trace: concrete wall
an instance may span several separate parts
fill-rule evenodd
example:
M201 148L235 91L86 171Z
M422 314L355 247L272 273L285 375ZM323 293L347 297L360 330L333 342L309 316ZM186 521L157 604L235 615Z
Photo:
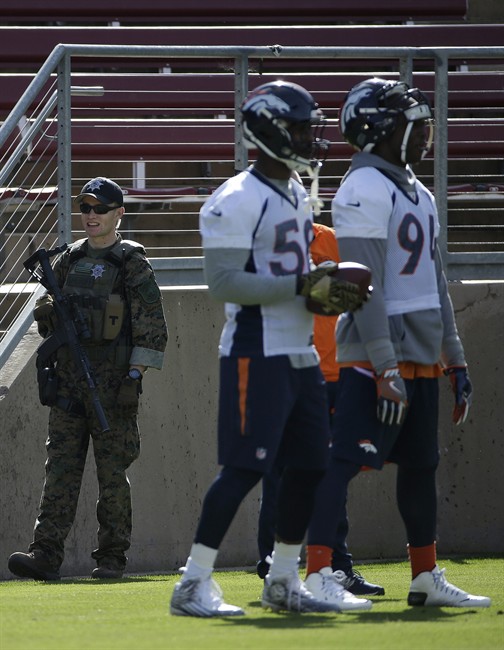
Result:
M142 456L129 470L133 494L134 528L128 568L131 572L172 571L185 563L205 491L217 471L215 430L218 381L217 344L223 320L222 305L211 302L205 289L175 289L163 291L166 318L169 325L170 339L163 371L151 371L146 375L139 420L142 437ZM451 291L475 387L475 402L467 424L457 429L450 422L452 398L447 381L442 380L442 412L440 426L441 467L438 474L439 504L439 554L475 554L504 552L503 483L501 479L504 446L502 377L504 370L504 284L452 285ZM2 517L0 548L0 579L10 579L6 564L10 552L28 549L44 476L47 409L39 404L34 369L33 342L38 340L32 331L26 340L29 360L19 373L3 369L0 390L1 447L0 460L0 502ZM395 504L394 469L391 465L382 472L368 472L357 477L351 484L349 499L351 526L349 541L355 559L405 557L405 537ZM96 544L95 504L97 491L94 463L89 457L75 524L67 541L63 575L88 575L94 566L90 553ZM248 496L230 530L219 554L219 566L253 565L257 559L255 538L259 495L258 488Z

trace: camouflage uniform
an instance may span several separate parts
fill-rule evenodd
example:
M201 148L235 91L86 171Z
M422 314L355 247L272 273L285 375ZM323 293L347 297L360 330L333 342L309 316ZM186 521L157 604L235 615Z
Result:
M151 267L140 245L122 240L119 235L115 246L101 250L90 250L86 240L81 240L70 247L56 263L55 274L64 294L73 296L79 284L86 288L77 299L88 330L88 338L80 341L89 359L99 396L110 430L104 433L95 412L85 377L81 378L67 347L63 346L57 351L55 365L58 381L58 404L50 409L45 481L30 551L42 551L56 571L64 559L64 542L74 521L89 441L92 437L99 489L97 505L98 531L98 548L91 553L97 564L121 570L126 566L125 552L130 546L132 524L130 486L125 470L140 454L140 438L137 423L138 400L122 407L118 402L119 390L130 365L148 366L161 369L167 338L167 331L160 292ZM124 313L119 334L110 340L101 338L105 306L109 292L122 298Z

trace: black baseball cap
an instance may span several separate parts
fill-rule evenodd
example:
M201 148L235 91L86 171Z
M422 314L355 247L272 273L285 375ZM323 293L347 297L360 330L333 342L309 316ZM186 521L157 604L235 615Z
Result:
M97 177L87 182L83 187L80 194L76 197L75 201L78 202L85 196L91 196L104 204L109 205L113 203L118 204L119 207L122 207L124 202L123 197L123 193L119 185L110 179L105 177Z

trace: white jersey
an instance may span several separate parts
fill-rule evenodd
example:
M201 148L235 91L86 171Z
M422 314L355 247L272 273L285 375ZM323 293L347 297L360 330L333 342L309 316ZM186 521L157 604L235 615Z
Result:
M353 314L341 314L337 324L338 358L339 362L370 361L377 372L396 365L398 361L408 361L429 366L441 360L447 365L461 365L465 364L463 349L457 330L439 250L436 242L439 232L438 216L433 195L414 175L410 170L397 168L376 155L362 152L353 155L351 168L334 197L332 205L332 216L342 260L354 259L372 268L374 292L368 304Z
M221 185L202 207L200 213L200 228L204 250L215 249L238 249L251 251L245 270L263 276L300 275L309 271L309 246L313 237L312 216L306 192L299 183L293 183L293 202L250 167ZM219 350L220 356L260 356L313 354L312 338L313 316L306 310L304 297L296 296L269 304L245 305L225 303L226 320L221 337Z
M383 282L383 293L387 314L392 315L440 307L435 261L436 242L440 229L435 201L431 192L417 180L414 186L416 197L407 197L395 183L377 169L370 167L362 167L352 172L341 186L333 200L333 214L336 218L334 224L338 239L346 237L387 240L387 246ZM364 186L367 192L361 191Z

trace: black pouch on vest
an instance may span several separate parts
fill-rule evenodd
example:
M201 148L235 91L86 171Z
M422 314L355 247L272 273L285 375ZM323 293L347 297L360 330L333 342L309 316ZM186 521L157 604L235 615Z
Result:
M46 367L42 368L39 368L37 372L37 378L39 390L39 398L42 405L49 406L55 405L57 401L57 394L58 384L56 370L52 367Z

